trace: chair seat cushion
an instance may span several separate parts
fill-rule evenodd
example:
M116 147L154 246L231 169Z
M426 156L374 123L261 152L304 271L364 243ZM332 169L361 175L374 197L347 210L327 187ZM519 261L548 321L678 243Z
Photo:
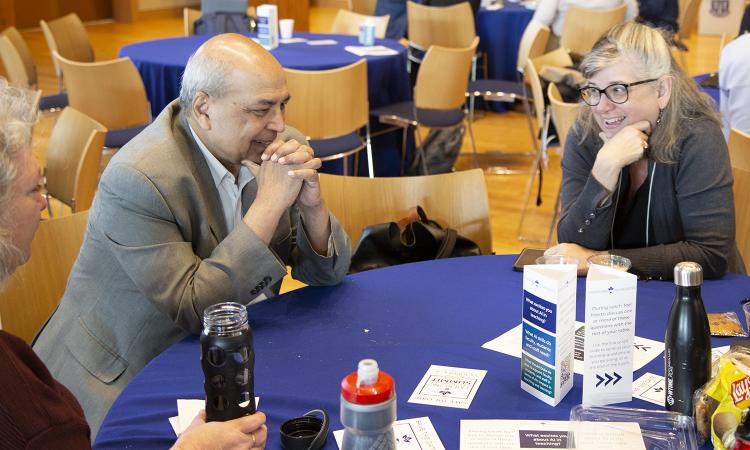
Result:
M333 159L333 157L342 153L348 153L362 149L365 145L365 144L358 132L354 132L335 138L315 140L311 139L309 142L310 147L314 150L316 157L323 159Z
M112 148L119 148L123 146L131 139L141 132L149 124L144 124L128 128L112 130L108 130L105 140L105 147Z
M502 101L506 101L510 102L515 101L516 97L522 97L525 95L523 87L520 83L511 81L490 79L476 80L470 81L467 91L471 94L477 96L484 96L487 100Z
M464 119L464 112L462 108L458 108L451 110L417 109L415 117L414 103L410 101L385 106L371 111L370 114L378 117L381 122L404 126L417 124L429 127L445 127L457 125Z
M62 108L68 106L68 98L67 94L63 93L56 94L42 97L41 96L39 108L43 111L46 110Z

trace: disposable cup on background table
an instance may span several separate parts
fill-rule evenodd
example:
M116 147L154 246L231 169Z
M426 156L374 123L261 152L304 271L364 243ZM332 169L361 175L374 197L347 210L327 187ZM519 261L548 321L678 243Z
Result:
M536 258L536 264L540 265L545 264L569 264L578 265L578 261L576 258L566 255L544 255Z
M280 19L279 22L280 35L281 39L291 39L293 36L294 23L294 19Z
M628 271L631 266L631 261L626 257L610 254L601 254L599 255L594 255L588 258L587 261L589 265L596 265L610 267L622 271Z

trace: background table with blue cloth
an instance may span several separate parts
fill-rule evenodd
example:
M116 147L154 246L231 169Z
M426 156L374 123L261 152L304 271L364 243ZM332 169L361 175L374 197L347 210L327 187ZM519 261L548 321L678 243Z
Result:
M342 428L339 418L340 379L355 369L360 358L372 357L396 380L399 419L429 416L446 449L459 449L460 419L545 419L568 420L570 408L582 401L582 377L576 374L574 388L556 408L548 406L520 389L520 359L481 348L482 344L517 326L521 320L522 274L511 271L514 256L483 256L440 260L385 268L348 276L340 285L331 287L307 287L249 307L249 319L254 334L255 356L255 394L260 397L259 409L267 414L268 448L280 448L278 429L282 422L316 408L324 408L331 416L331 431ZM204 398L198 337L187 337L150 362L124 390L105 419L96 440L95 449L129 448L166 449L176 440L167 418L177 415L176 398ZM488 370L469 410L407 403L411 394L431 364ZM672 282L642 281L637 288L636 336L662 341L675 288ZM709 312L733 311L742 316L739 300L750 295L750 277L728 274L721 280L706 280L702 294ZM576 319L584 320L585 278L578 278ZM659 356L634 374L635 379L646 372L663 374L663 359ZM636 399L626 406L658 410L656 405ZM729 345L731 339L713 338L713 346ZM330 433L325 448L336 449L335 439Z
M476 31L480 39L480 50L486 52L487 58L488 78L512 81L517 81L517 70L518 48L525 29L533 17L534 11L518 4L513 4L506 1L505 6L499 9L493 10L482 8L478 11L476 19ZM495 111L506 111L508 105L502 102L491 102L490 104ZM476 77L481 78L483 74L479 70Z
M189 56L211 36L195 36L161 39L130 44L121 48L119 54L132 60L142 77L154 118L170 102L179 96L182 75ZM359 46L356 36L305 33L295 33L294 37L312 40L332 39L338 42L334 45L309 45L305 42L282 44L271 52L283 67L302 70L323 70L346 66L362 58L345 50L345 46ZM395 40L377 39L375 43L397 51L397 55L379 56L366 56L368 68L368 92L370 109L411 99L411 90L406 65L407 57L405 48ZM401 141L399 133L389 133L374 139L374 158L376 176L397 175L400 162ZM324 163L324 171L341 172L341 160ZM360 160L360 173L367 174L366 155L363 151ZM379 129L375 118L372 128Z

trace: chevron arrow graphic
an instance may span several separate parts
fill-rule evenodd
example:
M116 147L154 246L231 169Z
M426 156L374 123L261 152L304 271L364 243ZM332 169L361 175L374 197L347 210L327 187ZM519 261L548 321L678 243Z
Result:
M638 349L645 351L648 351L650 348L651 347L641 344L634 344L634 346L637 350Z
M606 373L604 374L607 380L605 383L605 387L606 386L613 380L613 377Z
M599 387L599 385L605 380L600 375L596 374L596 379L597 377L598 382L597 382L595 387Z
M616 385L618 381L620 381L622 377L618 374L615 372L613 372L614 377L615 375L615 381L614 379L613 385Z

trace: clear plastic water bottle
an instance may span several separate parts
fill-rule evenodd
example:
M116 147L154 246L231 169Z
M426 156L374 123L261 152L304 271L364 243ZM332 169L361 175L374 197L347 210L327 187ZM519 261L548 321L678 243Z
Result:
M362 46L373 46L375 42L375 36L376 26L374 22L370 19L366 19L360 26L358 41Z
M364 359L359 362L357 371L353 372L345 377L341 383L341 399L340 416L345 429L342 446L342 450L392 450L396 448L393 424L396 419L396 400L395 383L392 377L379 369L377 362L372 359Z
M204 374L204 385L206 396L206 421L226 421L250 414L255 413L254 384L254 357L252 335L248 322L246 307L240 303L224 302L205 309L203 318L204 328L200 338L201 344L201 363Z
M711 340L709 324L701 294L701 287L703 279L701 266L694 262L681 262L674 267L674 282L676 286L676 293L669 315L665 336L665 406L667 410L689 416L693 416L693 393L709 380L711 372Z

